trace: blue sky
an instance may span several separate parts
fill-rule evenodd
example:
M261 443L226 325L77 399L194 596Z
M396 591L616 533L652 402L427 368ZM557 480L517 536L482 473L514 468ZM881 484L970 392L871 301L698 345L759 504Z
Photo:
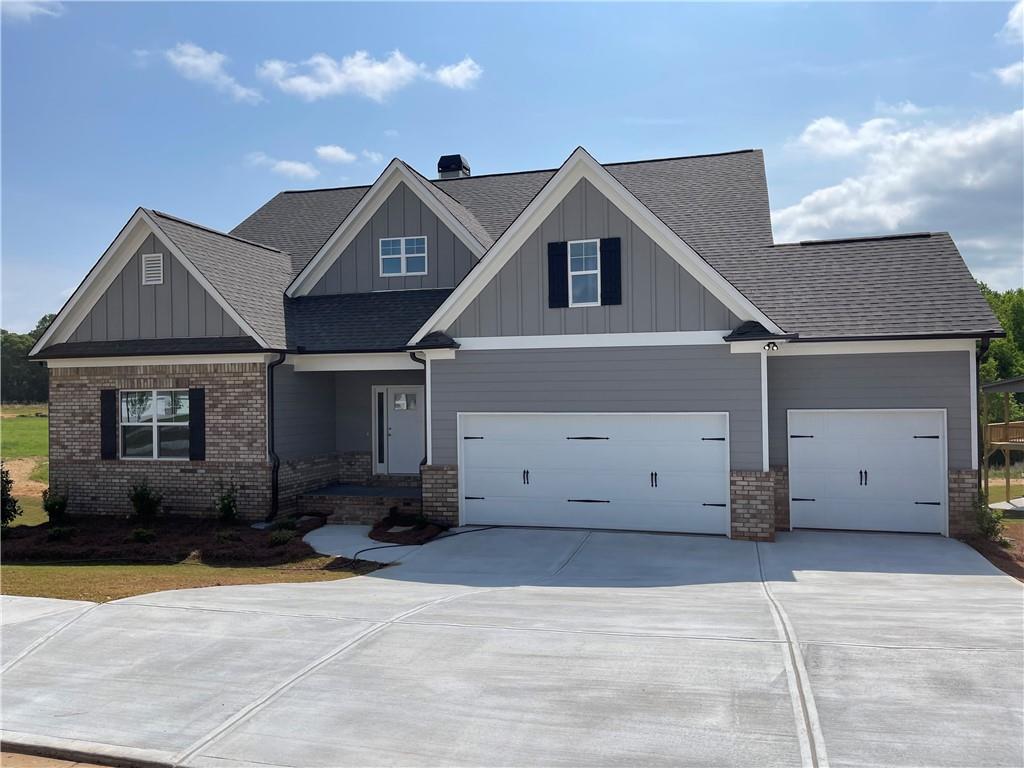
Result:
M1017 287L1024 279L1021 3L927 4L509 5L475 4L75 3L4 4L2 22L2 322L5 329L28 330L43 313L57 310L139 204L228 230L279 190L370 183L393 155L432 175L439 154L462 152L477 174L557 166L580 143L603 162L754 148L764 148L777 241L931 229L951 231L974 274L999 288Z

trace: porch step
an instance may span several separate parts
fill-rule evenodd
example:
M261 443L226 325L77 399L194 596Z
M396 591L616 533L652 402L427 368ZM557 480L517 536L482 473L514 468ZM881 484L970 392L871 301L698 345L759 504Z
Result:
M297 502L301 514L313 514L324 518L331 523L371 525L385 517L392 508L407 513L419 513L422 509L420 488L405 486L380 486L345 484L333 484L302 495Z

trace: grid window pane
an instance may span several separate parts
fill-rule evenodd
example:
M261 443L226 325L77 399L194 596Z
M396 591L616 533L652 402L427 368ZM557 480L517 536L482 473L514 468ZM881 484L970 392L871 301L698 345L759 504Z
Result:
M158 437L159 441L158 454L159 458L189 458L189 426L175 424L171 425L158 427Z
M598 243L595 241L587 241L582 243L584 255L588 256L592 256L596 257L598 252Z
M143 458L151 458L153 454L153 431L151 426L122 426L122 448L121 453L122 457Z
M384 256L401 255L401 239L387 239L381 241L381 255Z
M138 423L152 420L154 400L152 391L139 391L137 392L122 392L121 397L121 421L127 423Z
M574 258L581 257L585 256L584 247L584 243L580 242L574 242L569 244L570 252L570 257Z
M189 400L187 391L157 392L157 421L162 422L169 422L188 423L189 417Z
M422 237L418 237L414 238L407 238L405 242L406 250L406 254L409 255L424 254L426 251L426 239Z
M418 273L425 272L425 256L408 256L406 259L406 273Z
M570 257L570 271L577 272L584 271L586 268L585 264L587 260L584 256L581 255L577 256L575 255Z
M572 304L595 303L598 301L598 282L596 274L585 274L572 276Z
M398 256L396 257L392 257L382 258L381 267L382 274L400 274L402 270L402 258Z

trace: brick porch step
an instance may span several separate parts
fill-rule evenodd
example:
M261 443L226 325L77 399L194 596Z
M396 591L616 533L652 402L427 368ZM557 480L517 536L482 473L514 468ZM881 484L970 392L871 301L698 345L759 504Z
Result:
M393 507L404 513L418 513L422 511L421 488L413 486L334 484L309 492L298 498L299 513L323 516L331 523L371 525L386 516Z

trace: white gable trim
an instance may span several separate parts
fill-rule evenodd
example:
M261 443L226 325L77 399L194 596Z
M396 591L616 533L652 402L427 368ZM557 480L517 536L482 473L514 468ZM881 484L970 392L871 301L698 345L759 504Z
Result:
M307 295L314 287L400 183L404 182L423 203L461 240L477 259L483 256L487 248L446 208L441 204L430 190L425 188L426 182L411 170L401 161L395 157L329 238L286 289L286 294L290 297Z
M30 357L51 344L66 342L127 264L136 251L150 234L156 235L171 253L214 299L239 327L265 348L270 347L233 308L160 227L145 209L139 207L59 312L54 320L30 351Z
M531 202L488 251L486 256L410 340L408 344L416 344L431 331L446 330L455 321L581 179L585 178L613 203L660 247L741 320L755 320L772 332L783 333L782 329L776 325L669 228L581 147L576 149Z

